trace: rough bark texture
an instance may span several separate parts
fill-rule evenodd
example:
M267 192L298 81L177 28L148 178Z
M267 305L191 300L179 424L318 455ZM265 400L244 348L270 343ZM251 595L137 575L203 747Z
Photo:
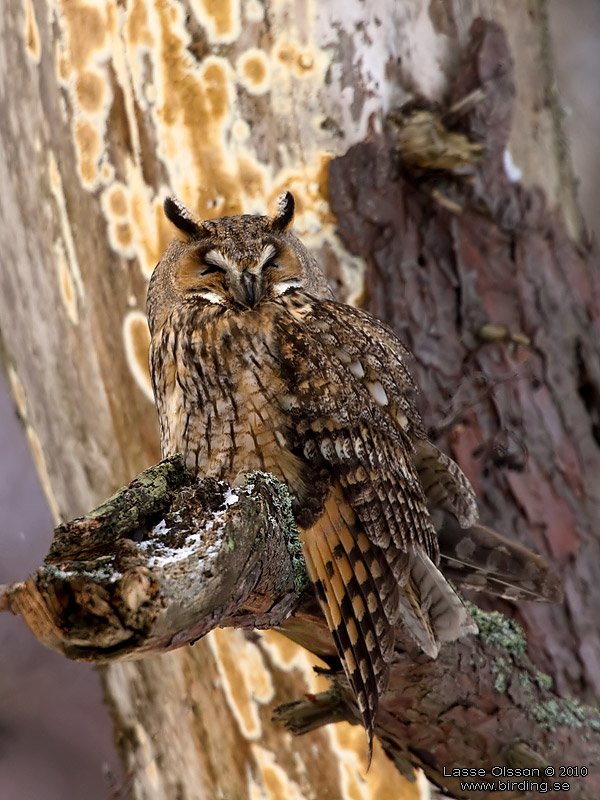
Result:
M217 627L273 627L289 616L307 582L288 492L267 475L255 474L244 488L233 491L211 479L198 484L186 470L179 455L149 469L90 514L57 527L50 551L43 565L27 581L0 588L0 608L21 614L38 639L72 659L105 662L139 657L152 652L164 652L195 641ZM327 652L333 652L327 636ZM317 652L318 637L312 649Z
M502 162L512 113L513 79L505 37L498 27L476 24L471 54L450 92L454 103L482 87L486 94L457 125L486 148L486 155L467 178L441 178L423 169L418 176L390 157L389 143L381 139L352 148L348 155L331 163L331 200L346 246L364 257L381 280L371 280L368 307L394 327L415 353L415 374L422 389L423 411L433 433L452 451L476 488L484 520L548 556L562 573L567 600L563 606L524 606L519 613L541 666L555 678L559 690L593 698L600 693L600 564L597 534L600 522L597 476L600 465L600 360L597 346L600 324L600 275L596 250L590 246L579 249L570 242L559 219L548 212L543 194L509 181ZM393 124L389 125L391 143L397 135Z
M361 260L350 258L335 234L336 221L327 204L327 162L380 126L382 113L416 95L440 102L462 59L473 18L481 13L505 24L516 62L516 108L509 148L527 183L542 183L552 204L573 207L571 182L564 181L554 128L542 3L537 0L515 3L462 0L386 0L373 7L360 1L207 3L196 0L112 0L96 5L80 0L5 0L0 17L0 179L5 193L0 212L0 312L3 360L49 502L57 521L87 512L160 456L146 364L148 333L142 312L147 278L170 234L160 213L161 198L171 190L204 215L267 210L281 189L292 188L300 203L296 229L313 248L346 299L362 294ZM409 797L418 793L400 782L378 752L365 783L359 774L365 739L359 727L332 726L295 740L269 721L273 705L298 696L299 684L312 693L321 690L307 655L274 636L215 631L205 642L164 656L110 665L103 677L132 798ZM463 277L460 305L456 304L454 263L440 262L449 277L434 298L419 289L420 271L401 258L420 304L403 304L402 268L377 265L390 284L380 289L372 249L364 245L371 268L369 290L378 307L416 349L434 424L441 430L464 410L460 357L475 347L453 334L469 307L469 276ZM581 475L559 487L568 508L581 487L587 493L597 459L587 430L580 439L565 437L551 410L575 408L592 420L598 394L594 361L584 338L578 379L544 361L544 375L554 375L551 392L567 391L560 403L547 391L532 393L525 427L539 424L540 407L548 408L546 449L534 463L547 472L555 458L567 465L581 457ZM547 665L561 664L559 689L589 680L597 654L594 626L554 639ZM506 428L519 382L505 381L509 351L503 343L487 344L476 352L503 374L482 429L485 458L498 460L493 437ZM515 471L502 472L519 504L513 509L492 483L478 482L511 521L528 508L535 526L555 493L536 472L533 495ZM575 580L594 580L592 558L573 560L573 538L563 547L555 535L553 546L564 561L574 561L566 588L578 626L586 619ZM481 281L494 285L481 266L502 232L476 226L459 263L477 262ZM415 204L416 219L403 230L405 252L417 241L433 206ZM575 511L582 548L592 548L591 532L583 520L594 501L593 486ZM563 280L560 303L584 295L590 278L585 270L577 279ZM456 455L469 462L471 426L454 443ZM363 229L374 247L388 224L376 219ZM525 326L514 304L512 314L500 320L513 333ZM455 246L446 240L430 244L430 269L435 255ZM538 249L562 274L541 236ZM499 319L489 304L482 323ZM569 213L569 230L577 235L576 214ZM407 198L422 193L408 181ZM540 550L544 550L544 530L537 528ZM498 392L507 394L498 417ZM567 324L580 324L573 310Z
M40 640L71 658L102 662L147 656L190 644L217 627L276 628L329 663L334 686L326 692L275 709L275 717L298 735L332 722L356 722L361 718L338 662L333 644L306 577L287 490L269 477L256 474L236 493L210 479L196 483L187 473L179 456L149 469L91 514L58 527L46 562L29 580L0 590L0 608L21 614ZM485 797L490 793L464 787L465 775L493 778L516 778L503 791L508 798L536 793L534 786L568 784L571 797L595 797L600 791L600 715L571 699L561 699L550 691L551 679L532 666L522 630L497 613L486 614L473 605L471 610L481 633L444 647L436 662L420 654L401 628L397 631L397 650L388 691L381 705L375 733L400 773L412 781L417 767L453 798ZM562 765L585 765L588 772L576 781L560 773Z

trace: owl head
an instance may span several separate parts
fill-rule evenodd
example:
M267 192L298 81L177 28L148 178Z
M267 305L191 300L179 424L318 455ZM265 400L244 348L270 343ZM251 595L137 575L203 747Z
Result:
M331 296L325 277L313 257L299 239L290 232L295 206L293 195L287 190L280 196L275 214L271 217L256 215L227 216L214 220L201 221L179 201L169 196L164 204L165 214L176 228L177 238L170 243L153 273L148 291L147 310L151 332L162 324L176 303L201 305L214 312L226 310L239 313L255 310L295 290L303 290L318 298Z

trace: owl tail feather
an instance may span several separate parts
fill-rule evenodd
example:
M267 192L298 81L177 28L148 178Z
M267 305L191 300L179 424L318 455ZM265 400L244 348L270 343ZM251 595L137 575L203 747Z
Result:
M336 483L327 501L323 514L311 528L303 530L300 535L308 571L336 645L337 650L361 714L369 745L368 765L371 761L375 720L380 695L386 690L389 673L388 661L393 651L393 629L387 618L370 569L368 540L357 526L355 514L344 498L340 487Z
M433 660L437 657L439 649L438 642L428 614L421 608L419 588L413 579L409 578L402 588L399 601L400 617L403 625L422 650Z
M437 658L440 642L453 641L465 635L477 633L477 626L462 602L440 571L424 551L416 550L411 554L410 577L404 588L404 596L401 611L403 622L425 652L433 658ZM417 616L420 628L415 628L406 614L406 597L413 598L410 606L412 613Z

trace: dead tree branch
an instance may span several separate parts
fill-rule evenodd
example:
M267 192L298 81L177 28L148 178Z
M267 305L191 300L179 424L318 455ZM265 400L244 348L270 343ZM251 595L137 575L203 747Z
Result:
M286 490L266 476L258 475L235 493L211 479L196 484L185 469L181 458L175 457L145 471L90 514L59 526L44 565L29 579L2 589L2 608L21 614L39 640L70 658L103 662L172 649L196 640L217 626L272 626L285 618L298 603L294 543L287 544L291 518Z

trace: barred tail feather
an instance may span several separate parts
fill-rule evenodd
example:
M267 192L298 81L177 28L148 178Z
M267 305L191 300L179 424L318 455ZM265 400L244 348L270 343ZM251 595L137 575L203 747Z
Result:
M378 697L376 689L376 681L365 644L359 637L358 627L354 618L347 616L343 608L345 597L339 572L331 567L333 557L324 538L318 535L308 555L307 565L311 558L318 578L316 582L317 594L326 613L326 617L331 631L345 672L356 699L367 735L369 750L369 763L371 759L374 723L378 705Z
M356 516L345 500L340 488L336 484L331 493L322 516L312 527L301 532L300 536L310 578L313 582L349 682L355 695L367 734L369 746L369 764L372 756L372 742L379 697L386 687L389 673L388 663L393 652L393 629L388 620L370 568L372 564L372 547L362 532L356 528Z
M411 582L418 587L421 612L428 616L429 622L433 630L436 643L436 658L440 642L453 641L465 635L478 633L477 626L462 602L440 571L426 554L422 551L416 551L412 554L411 565Z

